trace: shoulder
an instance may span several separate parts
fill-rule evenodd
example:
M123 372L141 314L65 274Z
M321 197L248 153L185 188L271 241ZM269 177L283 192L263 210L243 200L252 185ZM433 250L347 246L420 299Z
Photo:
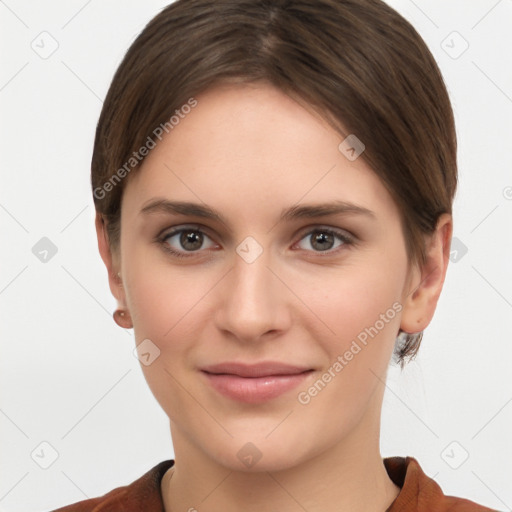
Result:
M101 496L88 499L65 506L54 510L53 512L113 512L130 510L135 511L159 512L164 510L160 487L160 483L165 472L174 464L174 460L166 460L156 465L135 481L127 485L116 488Z
M498 512L464 498L445 495L438 484L424 473L417 460L412 457L388 457L383 460L388 474L395 484L402 489L386 512L430 512L434 510L438 512Z

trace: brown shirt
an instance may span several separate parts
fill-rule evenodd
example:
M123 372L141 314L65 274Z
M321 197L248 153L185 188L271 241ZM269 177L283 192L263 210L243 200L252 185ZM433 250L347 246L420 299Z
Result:
M497 512L492 509L484 507L466 499L449 496L445 496L437 483L423 472L417 460L412 457L389 457L383 459L385 467L391 479L401 490L397 497L385 512ZM81 501L55 510L54 512L164 512L160 483L164 474L174 463L174 460L166 460L158 464L132 483L128 485L116 488L102 496Z

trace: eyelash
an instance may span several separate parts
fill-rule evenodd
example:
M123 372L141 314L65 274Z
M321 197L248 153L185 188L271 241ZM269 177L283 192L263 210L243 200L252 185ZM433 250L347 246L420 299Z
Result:
M177 234L188 231L202 234L211 239L208 234L197 226L186 226L172 230L156 238L155 241L161 245L163 250L175 257L180 258L189 258L194 256L201 252L201 250L193 251L189 251L189 255L183 252L179 252L171 248L166 241L169 238ZM332 228L321 227L317 227L303 234L299 240L300 241L309 236L315 233L322 233L331 235L343 242L342 245L337 248L324 251L305 251L308 252L314 252L322 257L331 256L336 253L339 252L340 248L350 246L355 244L355 241L353 237Z

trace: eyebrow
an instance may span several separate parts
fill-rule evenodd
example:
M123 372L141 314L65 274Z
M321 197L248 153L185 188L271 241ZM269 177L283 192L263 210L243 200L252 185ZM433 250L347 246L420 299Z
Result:
M364 215L375 219L376 216L374 212L366 208L350 202L338 200L326 203L293 206L282 211L278 222L288 221L305 218L314 218L337 214L354 215ZM219 213L213 209L203 204L180 201L171 201L161 198L156 198L148 202L141 210L139 214L145 215L149 215L157 213L178 214L201 217L217 221L227 225L227 220Z

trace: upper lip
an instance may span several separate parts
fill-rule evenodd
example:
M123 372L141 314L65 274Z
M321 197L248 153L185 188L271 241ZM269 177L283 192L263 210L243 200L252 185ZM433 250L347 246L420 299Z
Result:
M282 375L293 375L302 373L313 369L309 367L291 365L275 361L268 361L255 364L240 363L234 362L226 362L203 367L200 370L212 374L228 374L243 377L260 377Z

